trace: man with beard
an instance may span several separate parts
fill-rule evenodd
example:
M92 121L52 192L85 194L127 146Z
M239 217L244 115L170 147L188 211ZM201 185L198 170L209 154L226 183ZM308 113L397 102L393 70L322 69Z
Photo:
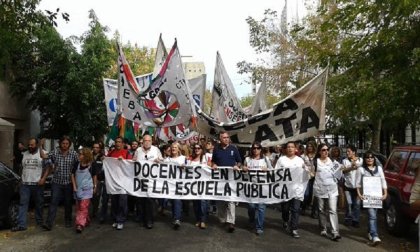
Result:
M41 226L43 223L42 206L43 208L43 189L48 173L43 171L43 158L47 158L42 149L38 148L38 140L34 138L30 138L28 144L28 150L23 153L22 162L22 183L20 189L20 202L19 209L17 226L11 228L13 232L27 230L27 213L28 207L31 197L32 197L35 203L35 217L37 225Z
M72 208L73 190L71 182L71 171L78 159L78 153L70 148L72 142L68 136L63 136L59 141L59 147L49 153L48 158L53 165L48 168L53 170L53 175L51 187L52 191L52 197L49 209L47 221L43 226L46 231L51 231L53 226L57 211L58 206L61 198L64 196L65 215L65 226L68 228L72 227Z

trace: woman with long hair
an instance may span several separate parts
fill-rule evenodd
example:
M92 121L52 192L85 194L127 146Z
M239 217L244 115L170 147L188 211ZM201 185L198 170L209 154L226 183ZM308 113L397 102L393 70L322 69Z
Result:
M358 168L356 176L356 188L358 196L360 200L364 200L367 196L363 192L363 177L376 177L380 179L374 179L375 183L380 183L382 190L382 194L381 201L385 200L387 197L387 185L382 168L382 167L376 164L375 156L371 151L367 151L363 157L363 162L362 167ZM377 228L377 208L367 208L368 214L368 239L375 245L379 244L381 241L379 238Z
M269 158L262 153L262 147L259 142L255 142L251 145L250 156L245 158L243 169L243 172L254 171L260 171L258 170L266 171L272 168ZM266 208L266 204L260 203L250 203L248 206L248 212L249 220L250 224L255 222L256 234L261 236L263 233L265 212Z
M316 156L314 160L314 167L315 179L313 188L315 197L318 197L319 220L319 225L321 228L321 236L328 237L327 228L327 219L329 220L331 228L331 240L336 241L342 238L339 233L339 228L337 211L338 189L337 181L342 175L342 167L338 162L334 161L329 158L329 148L327 144L321 143L318 147Z
M73 188L74 193L76 201L76 218L75 222L76 226L76 232L81 233L85 227L90 223L89 214L89 207L90 201L93 196L97 184L96 173L92 168L93 156L92 151L88 148L82 148L79 153L79 162L75 164L72 170L71 177Z
M206 224L208 213L208 204L207 200L194 200L193 202L193 206L196 219L196 227L198 227L202 229L206 229ZM198 165L203 165L207 166L208 161L202 146L197 143L193 145L193 150L192 155L188 158L187 165L193 166Z
M177 142L175 142L171 144L171 152L170 156L165 158L164 161L171 163L178 164L176 165L184 167L187 161L185 156L181 154L180 144ZM181 223L182 205L182 201L179 199L173 199L172 202L173 227L177 231L180 227Z

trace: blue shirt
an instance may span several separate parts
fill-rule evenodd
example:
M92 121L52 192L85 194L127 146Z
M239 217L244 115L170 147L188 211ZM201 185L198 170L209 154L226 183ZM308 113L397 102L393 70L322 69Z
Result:
M238 149L234 146L233 145L229 145L224 149L219 145L214 149L212 158L212 162L213 162L218 166L229 166L233 167L234 166L238 163L242 162Z

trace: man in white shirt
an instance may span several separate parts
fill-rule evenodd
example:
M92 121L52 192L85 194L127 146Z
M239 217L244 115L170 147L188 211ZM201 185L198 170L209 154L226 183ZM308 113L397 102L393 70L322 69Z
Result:
M35 217L37 225L41 226L43 223L43 214L42 216L43 200L44 186L48 173L43 171L43 159L47 157L43 152L41 148L37 148L39 143L37 139L31 138L28 143L28 150L23 153L22 164L22 183L20 189L20 202L17 226L12 228L13 232L27 230L27 213L28 207L31 197L33 197L35 204Z
M152 145L152 137L149 135L144 135L143 138L143 145L137 149L132 160L137 161L145 161L145 160L153 162L159 162L163 160L162 155L158 147ZM142 214L143 221L143 225L148 229L153 229L153 198L140 197L142 198L138 198L138 202L137 207L140 207Z

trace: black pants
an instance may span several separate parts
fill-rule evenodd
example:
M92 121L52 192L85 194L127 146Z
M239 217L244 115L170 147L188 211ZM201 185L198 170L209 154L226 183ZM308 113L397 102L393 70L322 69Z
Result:
M282 214L282 218L285 223L288 223L290 218L290 230L297 230L298 228L299 215L301 202L300 200L294 198L286 202L281 203Z
M153 200L152 198L140 197L142 198L138 198L138 200L140 207L142 219L144 225L151 224L153 223Z

